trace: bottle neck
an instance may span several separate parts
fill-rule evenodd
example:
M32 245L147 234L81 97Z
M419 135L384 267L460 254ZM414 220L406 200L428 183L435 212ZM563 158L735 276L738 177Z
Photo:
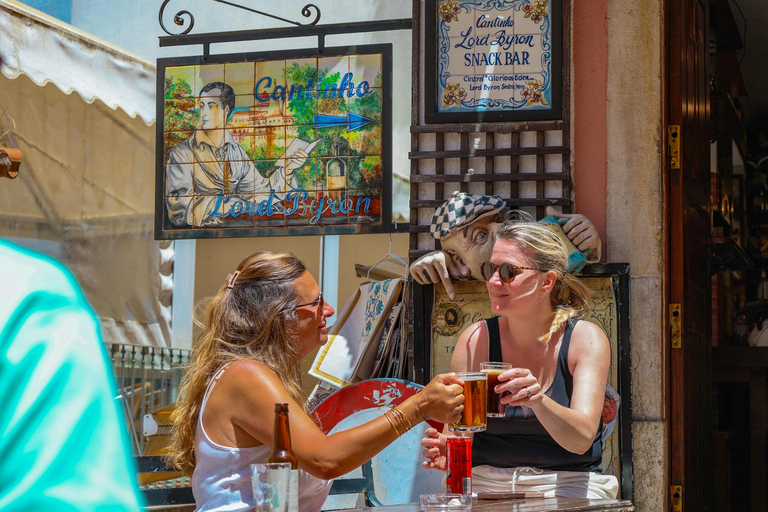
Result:
M290 430L288 412L277 412L275 416L273 436L273 451L284 451L291 452L291 447Z
M290 434L288 411L276 411L275 417L272 446L271 452L268 458L267 462L290 462L292 469L298 469L298 458L292 452Z

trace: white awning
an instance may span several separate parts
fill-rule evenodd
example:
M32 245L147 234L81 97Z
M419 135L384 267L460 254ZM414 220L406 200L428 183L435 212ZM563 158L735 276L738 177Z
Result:
M129 343L139 345L170 346L173 246L170 242L156 242L153 237L155 173L154 66L15 2L0 0L0 50L4 63L0 77L0 146L20 148L24 156L17 179L0 179L0 236L58 259L73 272L100 321L104 340L110 343Z
M0 54L3 60L0 70L4 76L13 79L24 73L40 87L51 81L66 94L76 91L88 104L98 99L113 109L120 108L132 117L139 116L148 125L155 121L155 64L135 56L14 0L0 0Z

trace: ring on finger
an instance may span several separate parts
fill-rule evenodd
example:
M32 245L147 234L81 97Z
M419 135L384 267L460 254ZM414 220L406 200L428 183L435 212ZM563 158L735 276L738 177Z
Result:
M531 396L531 391L529 387L526 387L526 390L527 398L530 398Z

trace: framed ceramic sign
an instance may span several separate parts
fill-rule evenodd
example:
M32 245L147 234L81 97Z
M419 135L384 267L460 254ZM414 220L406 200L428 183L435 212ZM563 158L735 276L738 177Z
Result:
M426 4L425 119L427 123L446 123L562 120L562 0L428 0Z
M156 187L156 239L252 236L309 235L392 232L391 115L391 45L363 46L272 52L158 59Z

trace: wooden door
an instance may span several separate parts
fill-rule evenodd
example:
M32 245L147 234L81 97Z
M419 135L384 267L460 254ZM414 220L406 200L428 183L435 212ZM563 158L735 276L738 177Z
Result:
M710 118L708 67L708 2L704 0L667 0L667 77L668 127L679 126L680 158L678 170L667 158L669 239L668 269L669 306L680 304L681 319L680 348L673 348L671 333L669 342L670 486L681 486L682 511L699 511L712 510L711 451L711 350L710 337L711 321L709 255L710 219L708 209L710 180L708 123Z

